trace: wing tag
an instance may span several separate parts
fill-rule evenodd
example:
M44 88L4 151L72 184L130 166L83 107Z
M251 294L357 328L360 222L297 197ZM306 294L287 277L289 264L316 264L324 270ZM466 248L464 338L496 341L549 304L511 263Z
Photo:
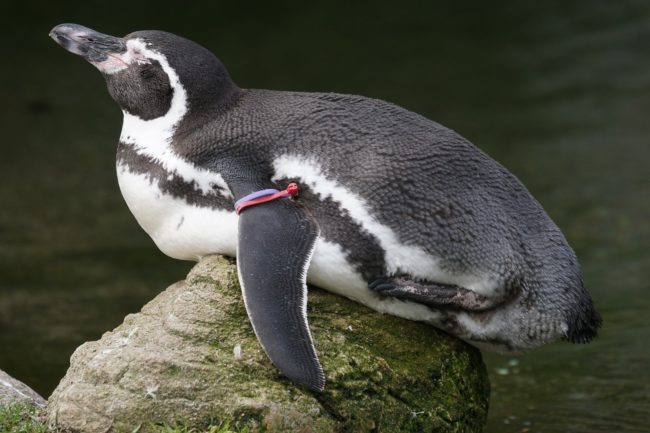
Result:
M236 213L239 215L245 208L282 198L296 197L299 193L299 188L297 183L290 183L285 190L280 191L276 189L265 189L257 191L247 195L236 201L235 206Z

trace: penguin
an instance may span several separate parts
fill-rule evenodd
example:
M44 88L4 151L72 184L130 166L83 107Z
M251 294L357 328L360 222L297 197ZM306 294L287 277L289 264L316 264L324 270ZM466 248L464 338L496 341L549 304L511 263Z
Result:
M584 284L578 260L559 228L516 177L457 133L429 119L385 101L347 94L239 89L217 57L197 43L164 31L137 31L120 39L76 24L60 24L49 34L60 46L92 63L105 78L109 93L125 115L117 149L117 176L120 190L135 219L163 253L178 260L197 260L212 253L235 257L245 306L258 341L274 365L290 380L313 391L323 391L325 380L307 320L307 283L341 295L381 312L430 324L481 348L520 352L559 339L581 344L593 340L602 321Z

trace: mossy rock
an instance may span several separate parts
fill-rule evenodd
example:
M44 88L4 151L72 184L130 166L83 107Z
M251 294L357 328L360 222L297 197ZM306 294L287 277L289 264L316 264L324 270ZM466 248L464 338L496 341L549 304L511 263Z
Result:
M48 410L50 422L60 428L82 432L144 432L154 430L156 424L180 425L199 428L228 421L232 428L259 432L480 432L486 420L489 395L488 377L479 351L465 343L427 325L380 314L344 298L310 287L308 316L318 352L327 379L325 392L314 394L295 386L282 376L263 353L248 321L232 261L219 256L210 256L196 265L185 280L171 286L143 308L140 313L127 316L124 323L97 341L84 344L73 354L68 372L50 398Z

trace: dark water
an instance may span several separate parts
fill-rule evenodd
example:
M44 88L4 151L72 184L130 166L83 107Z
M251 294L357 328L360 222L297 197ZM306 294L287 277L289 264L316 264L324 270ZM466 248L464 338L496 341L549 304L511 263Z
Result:
M191 264L166 259L140 230L121 200L114 175L115 146L122 116L106 94L101 76L90 66L63 51L46 37L50 27L61 22L78 22L115 35L146 28L168 29L202 42L218 54L241 86L279 89L322 90L364 94L393 101L458 130L520 177L566 234L582 262L585 279L607 324L598 340L584 347L558 343L517 357L486 354L493 388L488 432L650 432L650 283L650 178L650 3L645 1L483 2L479 0L399 6L354 3L285 6L272 2L253 4L216 3L208 10L198 4L165 7L161 2L130 4L74 2L37 4L3 2L0 139L0 367L48 395L65 371L69 356L76 346L116 326L127 312L134 312L168 284L182 277Z

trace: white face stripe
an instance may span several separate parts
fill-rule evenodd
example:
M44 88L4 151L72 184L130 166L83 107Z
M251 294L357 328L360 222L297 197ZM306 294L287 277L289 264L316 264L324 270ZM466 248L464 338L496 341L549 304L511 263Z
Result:
M220 174L196 166L177 155L171 147L171 141L176 128L188 111L187 94L176 72L171 66L164 55L148 48L143 40L134 39L127 42L128 52L137 53L133 61L143 56L148 59L158 61L168 78L173 90L173 96L170 109L164 116L149 120L144 120L123 110L124 118L120 141L124 143L133 145L137 153L144 155L154 160L166 170L176 174L188 183L195 182L197 190L204 194L215 194L215 188L225 197L232 198L232 194L223 178Z
M377 220L371 213L372 208L365 199L324 174L319 164L313 160L293 155L283 155L273 160L274 172L273 180L284 178L297 178L309 186L321 199L330 198L341 206L355 222L377 239L385 254L386 270L388 274L405 273L415 277L446 284L455 284L482 294L489 295L495 292L495 281L483 275L461 274L454 274L444 271L441 267L438 259L425 252L421 247L402 243L396 234L391 228Z

